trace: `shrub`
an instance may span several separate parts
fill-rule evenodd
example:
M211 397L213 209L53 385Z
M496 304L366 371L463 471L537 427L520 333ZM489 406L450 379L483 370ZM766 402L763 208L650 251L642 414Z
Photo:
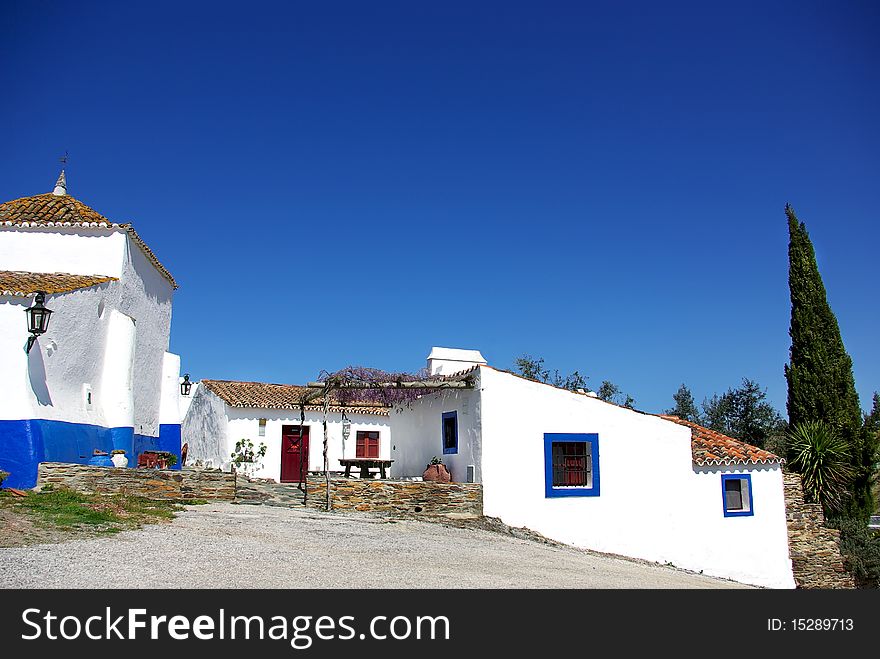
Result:
M244 438L236 442L235 449L231 454L233 464L236 469L242 471L247 475L259 470L262 466L261 459L265 456L267 449L266 444L261 442L258 448L255 450L253 442Z
M807 421L796 426L789 432L786 443L791 456L790 467L802 475L803 487L807 499L822 504L826 513L840 511L846 502L849 487L854 475L850 462L848 445L831 426L821 421Z
M850 517L840 517L829 521L829 525L840 530L840 547L848 570L853 574L857 587L862 588L880 588L880 534L868 528L863 519Z

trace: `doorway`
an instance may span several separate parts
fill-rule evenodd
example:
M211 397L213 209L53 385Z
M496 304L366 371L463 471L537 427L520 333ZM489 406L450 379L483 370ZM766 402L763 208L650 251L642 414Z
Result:
M309 460L309 426L282 425L282 432L281 469L280 482L285 483L300 483L304 481L307 475Z

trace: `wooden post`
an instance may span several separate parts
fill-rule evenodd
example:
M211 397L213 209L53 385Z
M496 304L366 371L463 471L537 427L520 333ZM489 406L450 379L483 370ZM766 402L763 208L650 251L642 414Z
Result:
M329 438L328 423L328 418L330 402L330 392L332 386L329 381L324 388L323 415L323 428L324 432L323 451L323 461L326 490L326 510L331 512L331 494L328 455Z

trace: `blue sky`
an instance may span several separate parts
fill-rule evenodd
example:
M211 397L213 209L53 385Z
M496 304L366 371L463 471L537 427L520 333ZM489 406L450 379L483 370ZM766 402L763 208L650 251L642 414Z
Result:
M880 382L877 246L880 242L880 5L869 2L478 2L187 3L5 2L1 8L0 199L51 191L64 150L70 151L69 193L116 221L131 221L180 283L174 302L171 348L196 380L203 377L299 383L350 364L415 371L434 345L480 349L492 365L507 368L523 353L542 356L549 368L587 373L594 388L608 378L634 397L638 408L660 412L683 381L699 400L751 377L767 388L770 401L784 412L789 311L784 203L791 202L811 233L828 293L850 354L864 408Z

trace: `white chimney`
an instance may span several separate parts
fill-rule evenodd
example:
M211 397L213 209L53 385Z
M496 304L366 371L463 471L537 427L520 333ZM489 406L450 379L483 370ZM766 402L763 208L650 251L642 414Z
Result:
M448 375L465 370L475 365L487 365L486 361L478 350L473 350L438 347L433 347L427 359L427 367L430 375Z

